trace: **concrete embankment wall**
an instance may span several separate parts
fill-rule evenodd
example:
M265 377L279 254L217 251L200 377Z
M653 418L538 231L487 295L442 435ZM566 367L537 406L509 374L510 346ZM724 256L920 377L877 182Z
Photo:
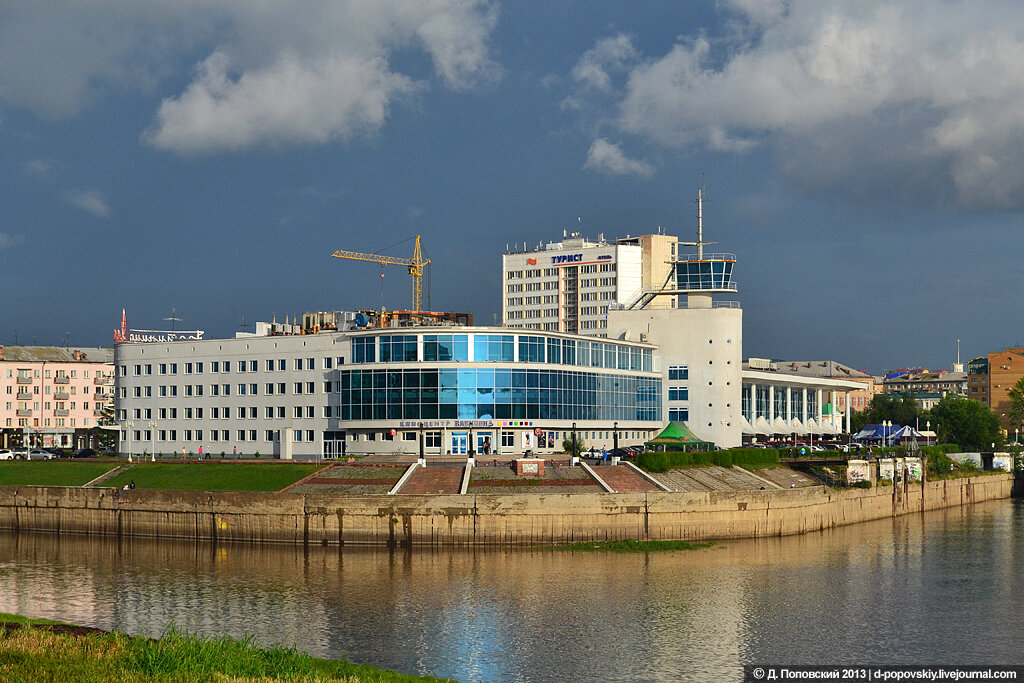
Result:
M702 540L789 535L904 514L1011 497L1012 474L910 484L895 497L893 487L841 490L818 487L800 489L689 493L682 492L494 495L381 495L337 496L278 493L210 492L54 487L0 487L0 529L13 531L145 536L267 543L442 545L528 545L619 539L671 539Z

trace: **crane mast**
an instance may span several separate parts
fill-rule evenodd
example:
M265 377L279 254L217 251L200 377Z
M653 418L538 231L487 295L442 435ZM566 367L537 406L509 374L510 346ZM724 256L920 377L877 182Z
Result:
M373 262L383 265L403 265L407 267L409 275L413 276L413 311L417 312L421 311L422 301L422 278L425 266L431 262L429 259L424 260L422 256L420 236L416 234L414 252L412 258L393 257L378 254L339 250L333 253L333 257Z

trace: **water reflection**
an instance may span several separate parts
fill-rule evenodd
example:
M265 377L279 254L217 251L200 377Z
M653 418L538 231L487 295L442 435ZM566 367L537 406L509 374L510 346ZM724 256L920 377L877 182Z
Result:
M681 680L736 679L742 663L1013 663L1014 641L1024 625L1017 569L1024 544L1022 505L1004 501L788 538L730 542L696 552L619 555L520 550L400 551L207 544L26 535L0 537L0 610L158 636L170 623L213 634L252 635L261 643L291 643L317 656L342 657L414 673L449 676L462 680Z

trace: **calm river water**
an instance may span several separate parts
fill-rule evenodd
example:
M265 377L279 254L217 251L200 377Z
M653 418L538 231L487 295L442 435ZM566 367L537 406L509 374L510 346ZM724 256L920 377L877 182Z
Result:
M645 554L572 553L534 550L418 550L390 553L384 550L226 545L34 535L0 535L0 610L134 633L159 634L170 624L212 634L251 635L264 644L292 644L319 657L348 658L402 671L471 681L646 680L738 680L744 663L821 663L1014 664L1024 660L1017 652L1024 626L1024 503L1000 501L789 538L723 542L707 550Z

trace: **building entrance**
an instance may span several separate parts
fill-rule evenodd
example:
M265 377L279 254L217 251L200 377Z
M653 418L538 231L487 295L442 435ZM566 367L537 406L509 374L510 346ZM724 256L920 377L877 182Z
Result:
M453 432L451 435L451 454L467 454L468 438L468 432Z
M325 431L323 434L323 454L325 458L342 458L345 454L344 442L346 434L344 431Z

